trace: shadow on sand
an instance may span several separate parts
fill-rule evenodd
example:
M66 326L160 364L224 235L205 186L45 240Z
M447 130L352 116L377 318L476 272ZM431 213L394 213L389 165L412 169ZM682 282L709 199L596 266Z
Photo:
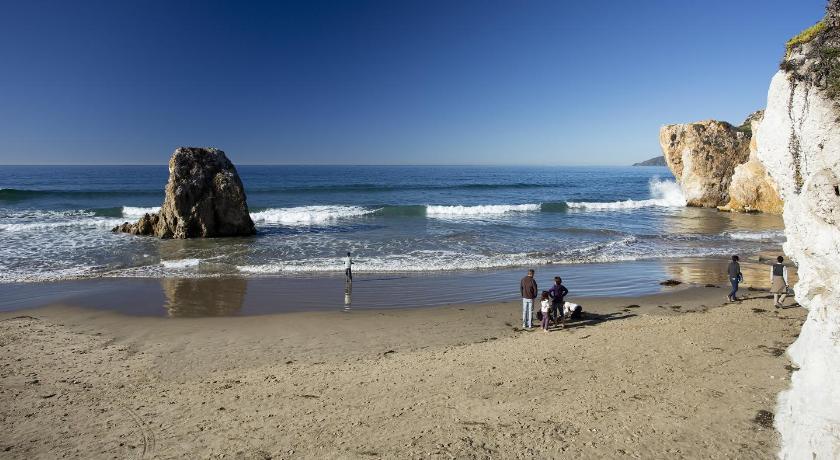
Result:
M550 331L559 330L557 331L570 329L583 328L600 324L609 321L619 320L631 318L638 315L631 313L617 312L605 314L599 314L588 312L583 312L580 318L567 320L563 329L560 328L559 325L553 325L550 327Z

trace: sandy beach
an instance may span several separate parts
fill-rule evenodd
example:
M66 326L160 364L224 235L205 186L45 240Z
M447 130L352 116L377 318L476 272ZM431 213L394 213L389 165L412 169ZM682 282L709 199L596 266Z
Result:
M519 305L514 302L400 310L293 313L231 318L188 318L130 317L111 312L58 305L0 314L0 455L4 458L381 458L607 458L772 458L779 447L771 419L777 393L788 386L792 369L783 351L796 337L807 312L799 307L774 310L766 292L742 290L747 301L721 306L727 291L722 287L691 287L664 294L633 298L574 299L588 310L584 319L549 333L519 330Z

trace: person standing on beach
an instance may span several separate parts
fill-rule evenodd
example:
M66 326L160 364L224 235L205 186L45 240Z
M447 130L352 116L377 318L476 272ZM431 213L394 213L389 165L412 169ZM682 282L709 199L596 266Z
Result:
M740 270L739 259L738 255L733 255L732 260L729 264L727 272L729 280L732 286L732 289L727 298L728 301L737 301L740 300L736 297L739 283L743 281L743 276Z
M774 308L781 308L787 295L788 289L787 267L783 265L784 258L781 256L777 256L777 263L773 264L771 268L771 284L770 291L774 296Z
M541 326L544 332L549 332L550 316L550 311L552 307L550 297L548 291L543 291L540 304L540 311L542 315L541 322Z
M562 278L557 275L554 279L554 285L550 288L548 292L551 299L552 307L551 313L555 324L561 324L562 327L565 322L565 318L563 312L564 297L569 293L568 289L562 285Z
M534 277L535 272L533 269L529 269L527 275L523 277L520 283L520 291L522 299L522 317L523 329L528 329L532 328L532 321L534 301L538 294L538 287Z
M352 261L351 254L350 252L346 252L348 253L344 259L345 273L346 282L352 282L352 266L354 262Z

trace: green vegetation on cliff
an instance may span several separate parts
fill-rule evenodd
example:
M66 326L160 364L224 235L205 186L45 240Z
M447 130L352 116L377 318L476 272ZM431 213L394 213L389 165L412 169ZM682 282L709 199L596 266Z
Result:
M789 58L794 47L811 41L821 32L826 28L826 22L822 20L814 25L804 30L794 37L787 41L785 59Z

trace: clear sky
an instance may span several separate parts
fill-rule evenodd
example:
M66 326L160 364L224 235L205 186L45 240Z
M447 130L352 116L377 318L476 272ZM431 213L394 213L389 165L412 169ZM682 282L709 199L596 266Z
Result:
M0 164L163 164L178 145L217 146L239 164L626 164L659 155L659 125L713 118L739 123L751 112L764 106L768 85L782 55L785 40L822 18L825 0L451 1L329 1L289 2L70 1L2 0L0 14Z

